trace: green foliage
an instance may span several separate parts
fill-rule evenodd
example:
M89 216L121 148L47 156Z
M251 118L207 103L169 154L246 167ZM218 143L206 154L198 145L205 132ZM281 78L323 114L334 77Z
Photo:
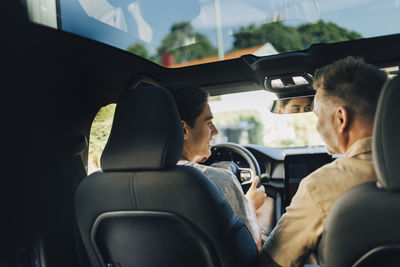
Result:
M284 24L280 21L257 26L253 24L239 28L234 34L233 51L264 44L268 42L272 44L276 50L281 53L307 49L312 43L330 43L357 39L362 38L361 34L341 27L333 23L320 20L316 23L309 23L296 26L289 26ZM149 55L146 47L139 43L132 44L127 50L135 54L158 63L160 63L160 57L166 52L172 54L176 63L181 63L206 57L217 55L217 48L213 46L206 36L200 33L194 31L193 27L190 23L184 21L172 25L169 33L165 36L157 50L157 55Z
M214 115L214 121L221 134L223 134L227 136L229 142L241 143L240 139L244 131L247 131L247 139L248 143L255 144L263 145L264 127L262 121L261 116L258 111L252 110L240 110L242 111L226 112L220 112Z
M246 27L240 27L234 34L234 38L235 38L233 50L237 50L263 44L269 42L280 52L287 52L300 50L308 48L312 43L330 43L363 38L360 34L340 27L333 23L328 23L321 20L316 23L309 23L301 25L297 27L284 25L281 21L262 25L258 27L253 24Z
M241 27L234 35L234 45L233 49L238 50L246 48L264 44L268 42L272 44L277 51L284 52L292 51L297 50L301 47L301 42L300 37L298 33L294 27L284 25L282 22L273 22L275 23L264 24L257 28L254 24L246 27Z
M158 56L153 56L149 54L145 46L139 43L135 43L133 44L127 48L127 51L142 57L154 62L158 64L160 64L160 57Z
M211 43L205 35L195 32L192 26L189 22L181 22L173 25L169 34L165 36L160 47L157 48L158 55L161 55L166 52L171 53L174 57L175 62L178 63L189 61L215 55L217 54L217 50Z
M144 58L149 58L149 55L147 50L146 47L139 43L134 43L136 44L133 44L127 48L127 52L128 51L132 53L135 54Z
M253 127L248 130L249 142L251 144L263 144L264 128L264 126L261 119L259 114L255 114L251 114L239 116L241 120L247 120Z
M326 23L321 20L314 24L310 23L301 25L298 27L298 31L302 39L302 45L309 45L315 43L328 43L344 41L358 39L362 38L362 35L358 33L353 31L349 31L346 29L342 28L337 25L333 23Z
M91 128L89 146L89 172L92 172L93 170L100 169L100 158L103 151L109 135L111 128L114 114L116 106L115 104L110 104L100 109L93 122Z

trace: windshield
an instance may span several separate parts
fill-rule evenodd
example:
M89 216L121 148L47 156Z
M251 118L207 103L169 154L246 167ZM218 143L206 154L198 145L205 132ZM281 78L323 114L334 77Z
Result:
M214 137L213 143L230 142L239 143L243 145L250 144L254 144L272 147L296 147L325 145L315 129L317 119L313 112L300 113L296 114L274 114L269 111L268 104L276 98L275 95L263 90L258 91L247 92L211 97L209 102L214 118L214 123L220 133Z
M155 0L23 0L32 21L88 37L136 54L166 67L179 67L235 58L248 54L263 56L305 49L315 43L330 43L369 37L398 33L400 4L400 0L357 0L353 1L343 0L180 0L160 1Z
M286 148L284 147L295 147L324 145L323 142L315 129L317 119L313 112L293 114L274 114L270 112L268 106L277 96L264 90L257 91L247 92L210 97L209 102L214 117L213 121L219 132L213 139L213 144L217 144L223 142L232 142L244 145L249 144L255 144L263 146ZM109 136L116 106L115 104L111 104L100 109L92 124L90 133L89 156L89 173L100 169L100 157Z

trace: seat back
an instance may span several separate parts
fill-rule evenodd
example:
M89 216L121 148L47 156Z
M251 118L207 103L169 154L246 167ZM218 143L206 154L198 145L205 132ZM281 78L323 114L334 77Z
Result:
M400 168L398 151L400 151L400 125L398 121L400 114L397 103L400 99L400 78L395 78L385 84L378 103L373 135L373 149L372 149L374 164L378 179L378 183L369 183L358 186L343 194L334 204L326 220L319 246L319 255L321 266L400 266Z
M130 90L122 95L117 105L110 137L101 159L102 171L92 174L81 183L76 194L75 205L79 229L92 266L254 266L257 260L258 253L250 233L242 222L234 215L230 206L219 189L199 171L187 166L175 166L183 148L183 138L180 119L174 100L167 90L159 87L147 87Z

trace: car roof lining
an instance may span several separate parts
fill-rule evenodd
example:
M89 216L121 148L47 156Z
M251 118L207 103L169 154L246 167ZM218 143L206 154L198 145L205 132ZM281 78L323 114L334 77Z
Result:
M40 57L40 67L34 72L43 82L42 86L50 88L58 94L58 99L63 99L57 106L58 112L74 126L64 130L70 131L74 134L88 134L88 129L98 110L103 106L116 102L120 94L138 80L154 81L167 88L173 86L185 84L202 87L213 95L217 95L247 91L260 90L264 88L263 82L266 75L289 73L302 70L311 73L317 68L347 55L356 55L363 56L366 61L381 66L389 66L396 62L400 62L400 51L395 44L400 42L400 34L333 44L321 44L313 46L308 50L264 57L246 56L236 59L200 65L174 69L164 68L145 59L125 51L73 34L30 23L30 29L37 38L29 40L29 45L40 53L25 59L33 61L32 66L37 65L36 58ZM52 102L49 95L49 100L43 102ZM73 105L75 110L70 112Z

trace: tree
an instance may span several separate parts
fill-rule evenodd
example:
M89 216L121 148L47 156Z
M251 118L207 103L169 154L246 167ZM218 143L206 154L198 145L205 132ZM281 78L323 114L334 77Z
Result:
M301 46L301 39L299 34L294 27L284 25L282 22L273 22L275 23L264 24L257 28L253 23L249 26L245 27L241 27L238 31L234 33L234 50L244 49L245 48L259 45L264 44L268 42L272 44L279 52L287 52L295 50L299 50Z
M264 127L261 117L260 112L253 110L242 110L238 111L220 112L215 114L214 120L216 125L220 132L220 135L226 136L228 142L241 143L242 139L246 143L256 144L263 145Z
M164 53L167 52L171 53L174 57L175 62L179 63L202 58L218 54L217 53L217 50L211 43L206 36L200 33L195 32L190 22L181 22L175 24L172 26L169 34L165 36L160 47L157 48L157 51L160 56Z
M255 113L251 114L251 113L247 115L242 115L240 119L248 121L251 126L252 124L252 128L248 129L248 133L249 143L252 144L263 144L264 128L264 126L261 119L259 113Z
M314 24L310 23L301 25L297 29L302 39L303 47L315 43L328 43L344 41L358 39L362 38L362 35L356 32L352 31L348 31L347 29L339 27L339 26L333 23L326 23L321 20Z
M148 52L146 48L146 47L139 43L136 43L131 45L127 48L127 52L128 51L132 53L135 54L144 58L149 58Z
M258 27L253 24L246 27L241 27L234 34L234 45L233 50L236 50L263 44L269 42L280 52L287 52L305 49L314 43L331 43L362 38L361 34L340 27L333 23L327 23L321 20L316 23L309 23L300 25L296 27L284 25L281 21L262 25Z

